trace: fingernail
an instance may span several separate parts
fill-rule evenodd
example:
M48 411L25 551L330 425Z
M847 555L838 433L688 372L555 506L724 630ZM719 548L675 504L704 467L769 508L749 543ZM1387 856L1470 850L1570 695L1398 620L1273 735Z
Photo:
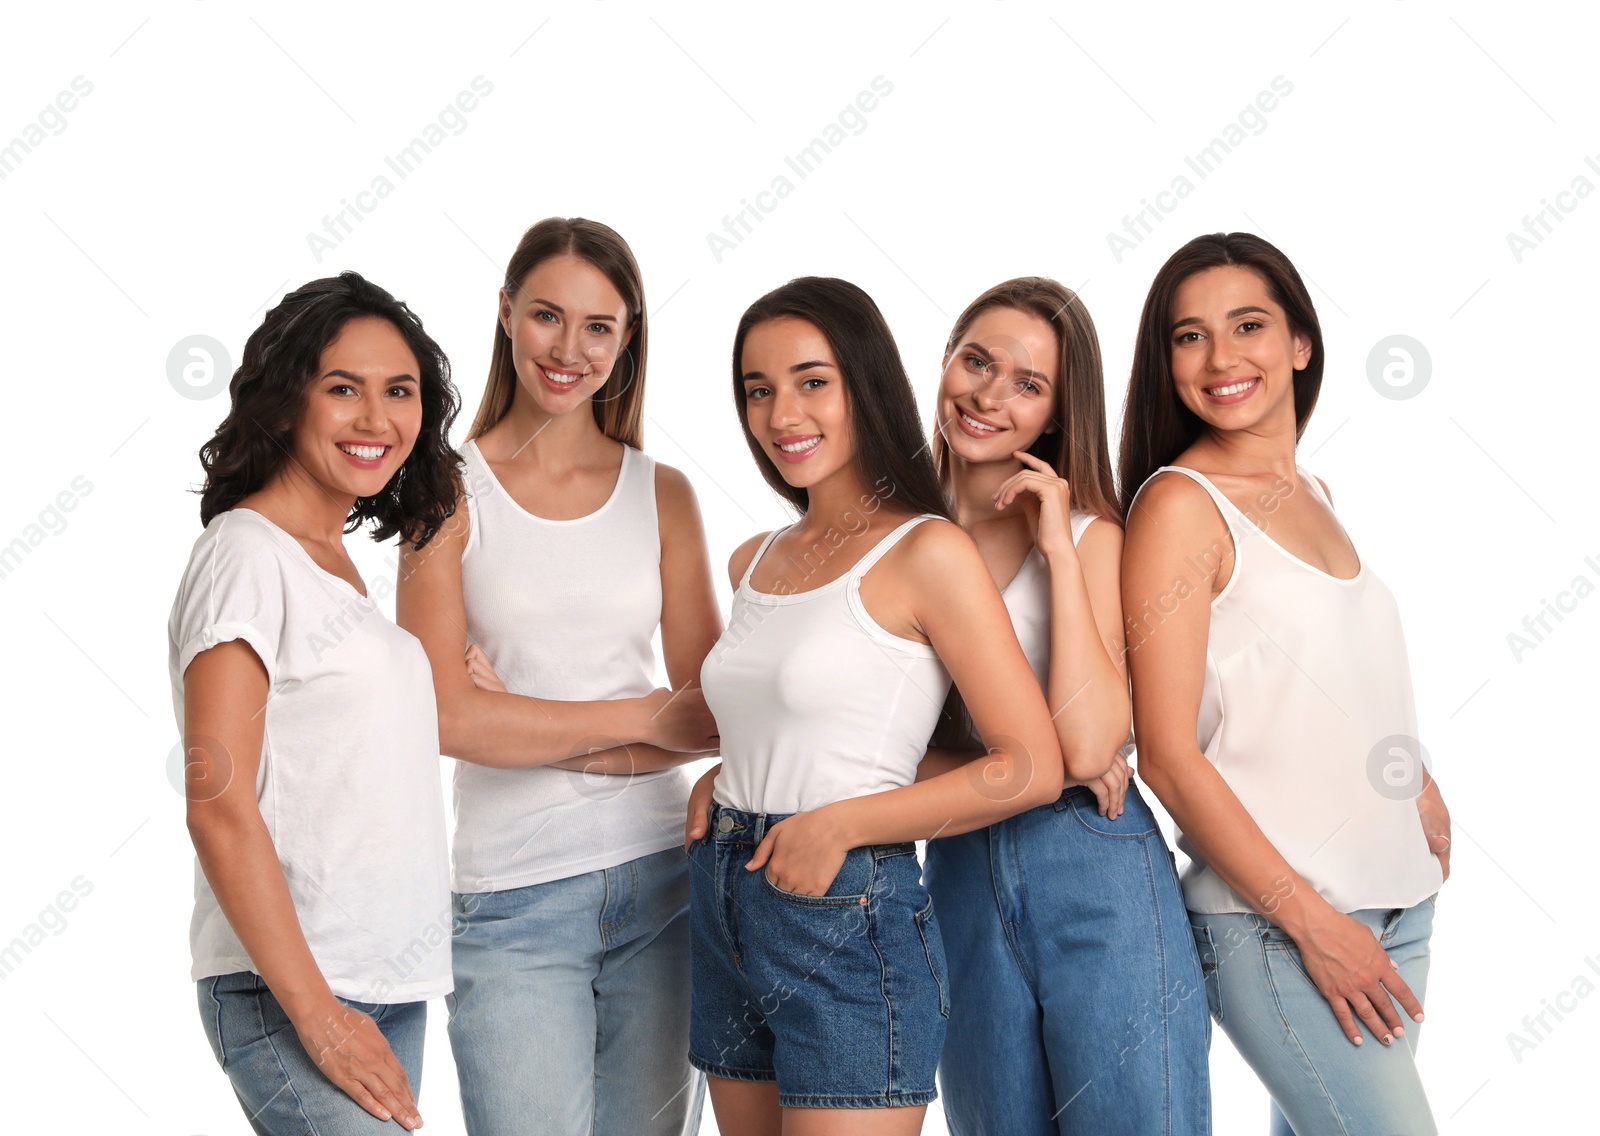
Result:
M1354 1045L1360 1046L1363 1042L1363 1038L1359 1035L1354 1035L1351 1039Z
M1393 1032L1394 1036L1404 1036L1404 1025L1396 1026Z
M1421 1012L1419 1012L1415 1014L1414 1013L1413 1018L1414 1022L1421 1023L1424 1019L1424 1014Z
M1387 1035L1387 1033L1383 1039L1383 1044L1387 1046L1392 1044L1394 1039L1392 1035Z

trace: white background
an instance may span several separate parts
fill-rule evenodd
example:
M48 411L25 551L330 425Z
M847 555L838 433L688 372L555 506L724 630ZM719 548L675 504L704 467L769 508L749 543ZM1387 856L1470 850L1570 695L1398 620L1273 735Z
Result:
M0 181L0 306L7 331L8 432L0 542L44 536L1 580L9 757L0 821L0 946L25 932L78 877L93 889L0 984L6 1130L218 1135L248 1131L202 1035L186 970L191 853L167 763L174 743L163 625L197 526L197 449L224 414L226 397L188 398L168 382L168 352L195 333L238 351L265 308L302 282L352 266L410 302L451 356L469 421L483 387L499 273L525 226L548 214L594 216L626 235L644 268L652 322L646 448L695 482L718 565L739 540L785 519L745 452L731 404L728 353L736 317L754 297L798 273L843 275L882 305L926 402L952 316L980 290L1012 274L1050 274L1081 291L1101 332L1115 430L1142 296L1165 256L1200 231L1251 229L1280 245L1312 284L1327 339L1326 383L1300 459L1327 480L1358 548L1399 597L1408 633L1423 738L1456 819L1455 873L1440 900L1421 1061L1440 1128L1449 1134L1551 1129L1577 1117L1600 1037L1599 971L1600 930L1589 863L1597 779L1592 742L1600 545L1593 504L1595 254L1600 198L1582 198L1519 262L1506 238L1581 174L1600 186L1592 15L1576 6L1329 5L1056 9L1008 2L877 10L821 2L764 9L578 4L423 13L385 4L351 12L328 4L75 6L8 13L0 85L0 142L22 133L77 75L93 90ZM320 262L306 241L480 74L493 92ZM1265 1131L1266 1097L1218 1031L1212 1058L1218 1133ZM1424 344L1432 376L1411 398L1389 398L1369 380L1368 352L1395 333ZM422 1109L437 1136L462 1130L439 1003L431 1023ZM804 181L784 165L880 75L893 90ZM1293 92L1204 180L1185 165L1280 75ZM795 188L719 263L706 235L784 172ZM1120 260L1106 237L1182 173L1194 189ZM1506 637L1567 590L1569 611L1519 657ZM388 550L351 538L369 583L387 571ZM1572 1010L1531 1036L1522 1021L1558 998ZM76 508L47 514L63 490Z

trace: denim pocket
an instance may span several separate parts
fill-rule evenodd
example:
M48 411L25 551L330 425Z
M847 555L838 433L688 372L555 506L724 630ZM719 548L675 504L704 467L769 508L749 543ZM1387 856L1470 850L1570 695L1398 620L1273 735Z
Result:
M1070 790L1068 798L1074 815L1078 822L1097 835L1135 839L1142 839L1160 830L1153 814L1138 795L1130 781L1124 801L1124 811L1114 820L1100 814L1097 800L1092 790L1079 786Z
M1275 961L1288 961L1303 980L1315 990L1315 984L1306 970L1297 944L1290 934L1275 924L1265 923L1260 928L1258 933L1264 949L1266 963L1270 971Z
M1199 958L1209 1011L1214 1020L1220 1025L1223 1020L1220 980L1219 955L1212 937L1209 925L1191 922L1191 928Z
M850 850L826 893L820 896L800 894L786 890L772 882L766 866L759 873L767 889L774 895L786 901L800 906L825 907L866 906L876 873L876 859L870 846Z
M940 1015L947 1019L950 1012L947 969L942 940L934 920L934 907L931 895L925 907L914 915L914 919L921 939L928 964L938 990Z

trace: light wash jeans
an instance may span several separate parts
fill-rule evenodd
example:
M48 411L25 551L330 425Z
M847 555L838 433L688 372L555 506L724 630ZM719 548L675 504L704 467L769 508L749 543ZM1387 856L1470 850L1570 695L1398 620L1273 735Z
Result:
M465 1123L471 1136L677 1136L698 1130L705 1078L687 1064L690 989L687 923L689 889L687 856L674 847L611 868L518 889L454 895L455 931L452 950L455 990L449 998L449 1034L460 1082Z
M201 979L197 984L198 1003L206 1035L255 1133L261 1136L379 1136L406 1131L395 1121L379 1121L328 1078L305 1051L294 1028L264 980L248 971ZM372 1017L405 1071L414 1097L419 1099L427 1002L372 1004L339 999L343 1003Z
M1306 975L1298 948L1286 932L1257 913L1203 914L1189 913L1202 964L1211 1013L1273 1096L1272 1136L1433 1136L1437 1131L1414 1060L1421 1026L1395 1004L1406 1031L1386 1047L1363 1025L1363 1045L1350 1043L1329 1004ZM1366 909L1349 913L1373 932L1419 1002L1424 1002L1436 895L1408 909Z
M1136 784L1129 783L1123 814L1114 821L1100 816L1091 790L1072 786L1058 800L979 831L928 841L925 872L928 887L938 906L951 983L951 1013L939 1077L949 1129L957 1136L1204 1136L1211 1131L1208 1059L1210 1028L1201 973L1170 851Z

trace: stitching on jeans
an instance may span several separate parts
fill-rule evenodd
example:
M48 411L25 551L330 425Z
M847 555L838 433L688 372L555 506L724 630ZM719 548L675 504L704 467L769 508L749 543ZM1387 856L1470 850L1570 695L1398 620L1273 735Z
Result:
M225 1070L227 1066L227 1049L222 1032L222 1005L216 994L216 986L220 976L215 976L202 981L202 987L210 999L213 1009L214 1030L217 1042L219 1065Z
M1285 1025L1288 1035L1301 1062L1321 1093L1340 1132L1349 1136L1349 1131L1336 1101L1306 1048L1300 1040L1297 1033L1288 1021L1270 964L1270 956L1265 944L1258 935L1257 940L1261 942L1262 966L1275 1007ZM1320 998L1321 994L1307 976L1306 980ZM1306 971L1296 963L1297 970L1304 976Z
M898 1080L898 1034L893 1001L889 988L891 969L877 935L881 920L873 919L874 909L884 898L877 894L878 872L877 861L874 859L868 885L869 901L863 909L863 916L866 926L866 936L878 959L880 971L880 992L884 999L888 1037L886 1079L886 1093L893 1093Z
M1000 876L1004 875L1006 849L1017 847L1017 817L1008 818L986 830L991 883L1007 949L1025 985L1034 999L1038 1000L1039 994L1035 977L1022 950L1018 933L1018 922L1008 917L1004 904L1005 893L1002 888ZM1022 872L1022 858L1019 852L1014 858L1018 890L1025 897L1025 877Z
M1173 1092L1172 1055L1173 1044L1172 1031L1172 1014L1165 1012L1165 999L1169 991L1165 928L1161 912L1158 887L1152 862L1150 841L1146 838L1141 845L1152 910L1157 930L1157 942L1162 945L1158 954L1162 1002L1163 1056L1164 1072L1166 1085L1165 1130L1169 1136L1173 1133Z
M254 1120L284 1088L289 1089L299 1116L313 1136L321 1136L319 1128L306 1110L304 1102L295 1086L276 1043L266 1030L263 1006L264 996L271 991L261 989L262 984L258 981L257 988L252 994L262 1039L266 1041L285 1083L267 1101L259 1111L251 1114L250 1119ZM320 1070L314 1057L307 1051L306 1056Z

